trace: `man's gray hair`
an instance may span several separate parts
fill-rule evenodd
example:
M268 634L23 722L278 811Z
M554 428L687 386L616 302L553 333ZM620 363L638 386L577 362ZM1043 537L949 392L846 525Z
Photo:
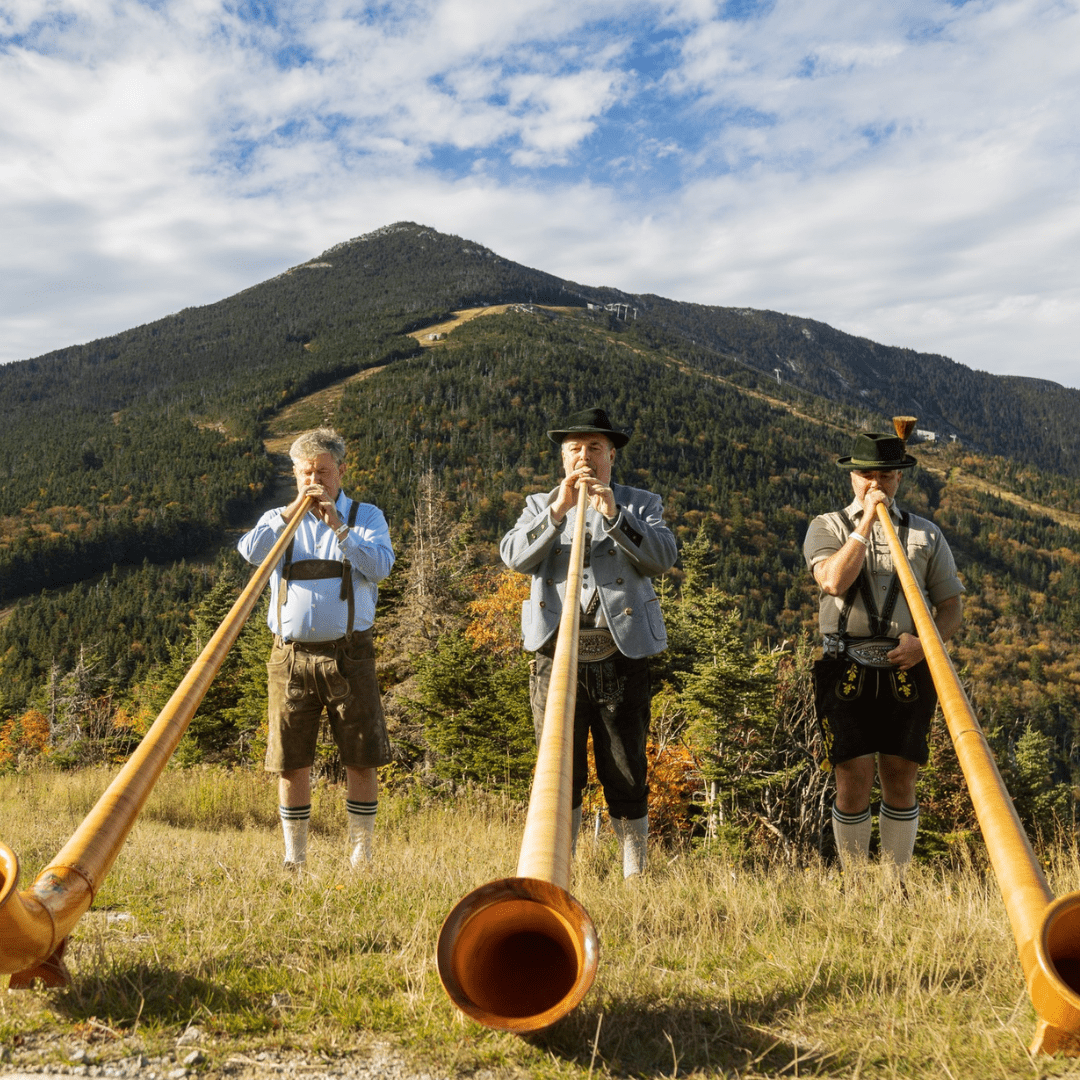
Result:
M301 434L292 444L289 451L290 458L294 461L313 461L323 454L330 454L338 466L345 460L346 448L344 440L333 428L321 427Z

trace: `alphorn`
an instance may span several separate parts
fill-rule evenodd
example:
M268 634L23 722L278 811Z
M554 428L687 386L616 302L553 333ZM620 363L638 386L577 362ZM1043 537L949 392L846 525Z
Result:
M462 1012L489 1028L523 1034L544 1030L576 1007L591 987L598 964L598 938L586 910L568 893L571 851L572 750L576 694L579 620L587 495L586 484L581 482L565 591L540 741L516 877L495 880L467 894L446 917L437 942L437 968L446 993Z
M315 499L307 496L210 640L178 686L135 751L58 855L38 876L31 888L17 893L19 862L12 849L0 842L0 975L11 974L10 988L26 988L37 978L48 986L65 986L69 980L63 957L67 939L78 920L87 911L157 781L224 660L254 608L274 568Z
M922 646L1009 919L1031 1001L1039 1017L1030 1052L1080 1054L1080 891L1054 899L1007 791L987 741L959 679L885 506L879 503L877 511ZM905 442L916 422L913 417L895 417L895 431Z

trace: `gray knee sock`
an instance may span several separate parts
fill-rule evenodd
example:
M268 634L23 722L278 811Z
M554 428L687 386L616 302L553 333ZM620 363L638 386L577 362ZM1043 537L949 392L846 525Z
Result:
M621 844L623 863L624 878L644 873L646 869L648 829L649 821L647 815L637 819L611 819L612 826Z

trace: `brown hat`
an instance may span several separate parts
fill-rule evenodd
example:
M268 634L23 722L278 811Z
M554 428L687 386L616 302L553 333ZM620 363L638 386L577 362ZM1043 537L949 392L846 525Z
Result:
M597 408L590 408L573 413L565 422L561 428L547 431L547 436L554 442L561 445L562 441L569 435L582 433L591 434L602 434L609 438L616 448L624 446L629 440L629 435L613 428L604 410Z
M852 455L837 459L837 464L842 468L850 470L900 470L910 468L916 464L916 459L905 452L906 448L903 440L895 435L871 432L858 434L853 441Z

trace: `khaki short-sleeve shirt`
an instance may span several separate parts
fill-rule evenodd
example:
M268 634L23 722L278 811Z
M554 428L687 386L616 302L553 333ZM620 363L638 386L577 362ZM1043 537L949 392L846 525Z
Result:
M957 574L954 558L942 532L933 522L915 515L909 515L906 553L916 580L931 608L952 597L963 594L964 588ZM849 531L838 511L817 516L810 524L803 546L804 557L810 569L839 550L847 540ZM895 571L892 557L881 524L875 521L862 571L869 574L872 594L879 613L884 606ZM824 634L837 632L845 598L819 592L819 629ZM901 589L885 633L892 637L915 632L914 622ZM847 632L855 637L872 636L874 632L861 594L857 594L848 617ZM863 511L859 501L855 500L844 509L855 526L861 521ZM898 529L900 524L900 512L895 503L890 509L890 518Z

